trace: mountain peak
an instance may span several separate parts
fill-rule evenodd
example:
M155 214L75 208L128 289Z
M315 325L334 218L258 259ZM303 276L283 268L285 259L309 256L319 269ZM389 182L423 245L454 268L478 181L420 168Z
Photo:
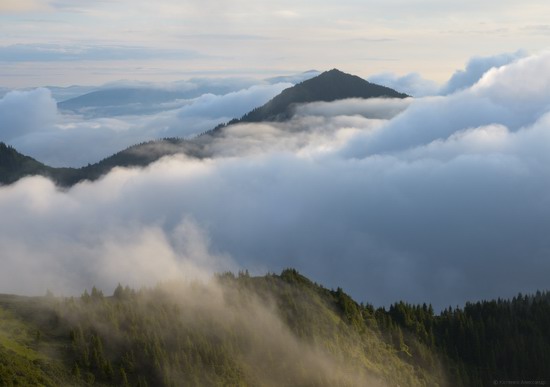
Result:
M355 98L405 98L409 96L396 91L390 88L371 83L357 76L345 73L335 68L330 70L326 71L315 77L302 82L285 90L264 105L251 111L241 118L241 122L279 121L287 119L292 116L294 107L297 104L321 101L328 102L342 99Z
M321 74L330 74L347 75L351 75L346 73L336 68L334 68L332 69L324 72Z

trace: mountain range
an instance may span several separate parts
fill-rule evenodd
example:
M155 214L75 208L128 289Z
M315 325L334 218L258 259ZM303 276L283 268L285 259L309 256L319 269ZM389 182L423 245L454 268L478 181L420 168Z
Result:
M287 83L296 84L321 74L314 69L298 74L268 78L259 83L255 80L244 78L212 79L193 78L187 81L179 81L167 85L139 82L130 82L120 81L104 85L97 88L77 86L73 86L65 88L55 87L47 87L58 102L57 107L62 113L75 114L88 118L111 117L130 115L145 115L165 111L168 106L184 106L194 99L206 94L211 95L221 96L237 92L258 85L270 85Z
M359 77L333 69L286 89L265 104L252 110L239 119L234 119L192 139L170 138L155 140L131 146L96 163L79 168L55 168L44 164L28 156L22 155L14 148L0 142L0 184L10 184L25 176L32 175L46 176L61 186L71 186L83 180L94 180L109 172L113 167L143 167L165 156L181 153L191 157L202 158L212 156L208 146L214 137L219 136L227 126L242 123L270 121L282 121L290 119L294 113L295 107L300 104L321 101L332 101L351 98L407 98L407 95L386 87L371 83ZM161 91L152 94L128 89L119 89L113 94L108 94L108 100L104 100L107 96L104 91L96 91L58 104L61 109L83 109L87 105L109 107L115 102L122 103L138 102L142 98L151 98L158 100L174 98L175 92Z

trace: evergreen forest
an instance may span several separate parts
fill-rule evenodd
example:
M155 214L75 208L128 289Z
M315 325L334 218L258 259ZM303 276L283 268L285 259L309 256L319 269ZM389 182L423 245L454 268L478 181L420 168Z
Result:
M435 313L431 305L412 305L400 301L384 309L356 302L340 288L332 291L313 282L293 269L286 269L280 275L250 276L247 272L219 274L209 281L163 283L151 288L134 289L119 285L110 296L95 287L78 297L57 297L50 293L42 297L0 295L0 385L157 386L481 386L528 382L542 384L550 380L550 294L546 292L517 296L510 300L497 300L468 303L463 308L451 308Z

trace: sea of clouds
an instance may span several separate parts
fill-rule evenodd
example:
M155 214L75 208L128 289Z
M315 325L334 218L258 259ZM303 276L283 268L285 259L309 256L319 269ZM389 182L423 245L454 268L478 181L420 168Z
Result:
M30 177L0 189L0 241L1 251L0 292L35 294L49 289L67 294L94 285L112 290L118 282L134 285L149 284L172 277L242 269L261 274L291 266L329 287L341 286L359 300L381 305L402 299L412 302L430 302L439 307L548 288L550 241L550 109L550 52L533 55L519 53L489 58L476 58L443 87L424 82L424 96L402 100L351 100L303 105L290 122L231 125L211 145L213 157L199 161L182 155L163 159L145 169L116 169L97 182L83 182L63 191L43 177ZM34 144L36 149L54 134L65 144L85 143L92 150L109 141L119 146L117 133L142 128L150 135L158 136L170 124L158 125L160 119L181 120L184 107L146 117L138 125L122 118L81 119L61 117L47 89L10 93L0 100L1 138L15 145ZM222 97L213 102L206 101L201 114L215 116ZM262 86L264 101L281 90L282 84ZM60 122L73 119L77 129L60 127ZM221 109L224 119L234 111Z

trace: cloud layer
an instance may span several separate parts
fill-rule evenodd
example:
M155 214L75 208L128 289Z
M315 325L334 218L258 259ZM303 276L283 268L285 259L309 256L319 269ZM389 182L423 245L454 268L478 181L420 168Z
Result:
M506 297L548 287L550 210L548 200L550 189L550 94L550 53L523 58L485 73L477 83L451 95L403 101L341 101L331 104L303 106L292 122L275 124L252 124L232 126L211 144L213 158L198 162L181 156L164 159L143 170L117 169L98 182L80 184L67 191L59 191L46 179L34 177L0 189L0 238L3 266L0 276L1 292L35 292L47 287L83 288L92 284L111 285L131 277L137 282L181 271L181 262L196 262L212 271L222 267L242 267L259 274L292 266L328 286L341 286L360 300L383 304L402 299L413 302L432 302L439 308L481 298Z
M212 80L205 82L200 81L163 86L177 89L196 88L204 93L194 98L174 100L166 102L135 103L119 106L82 107L78 112L84 114L89 114L92 118L79 114L59 113L55 102L48 89L37 89L29 91L15 91L7 93L0 101L0 140L15 146L19 151L29 155L49 165L58 166L72 166L76 167L96 162L134 144L164 137L189 137L214 128L218 124L240 117L255 107L264 103L292 84L288 83L259 83L249 86L250 80ZM207 90L219 91L225 89L238 89L222 94L215 94ZM154 93L160 86L149 86ZM144 116L142 112L151 113Z
M475 57L469 60L464 70L457 70L443 85L438 86L436 82L423 78L419 73L411 73L401 76L391 73L382 73L373 75L367 78L369 81L390 87L415 97L421 97L439 95L448 95L465 89L477 83L483 75L493 68L498 68L514 62L527 56L526 51L520 50L513 53L507 53L496 55L479 57Z
M99 45L88 46L82 45L77 45L33 44L16 44L8 46L0 46L0 62L32 62L97 61L143 60L148 59L186 59L195 58L199 55L195 52L187 50L166 50L135 46L109 45L111 46Z
M30 133L40 133L49 127L56 121L57 115L56 103L51 97L50 92L46 89L36 89L29 92L12 91L6 94L0 101L0 125L1 141L9 141L15 138L26 135Z

